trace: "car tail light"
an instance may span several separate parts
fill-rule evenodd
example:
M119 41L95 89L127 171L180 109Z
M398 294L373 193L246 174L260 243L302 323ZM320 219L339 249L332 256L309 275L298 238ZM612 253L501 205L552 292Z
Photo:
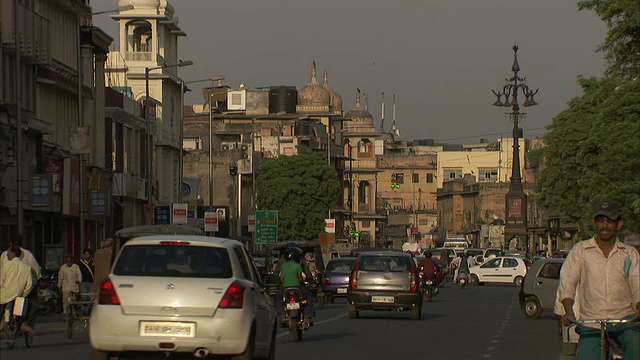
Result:
M417 270L415 266L416 265L411 264L410 278L409 283L411 292L412 291L417 291L417 280L416 282L417 276Z
M119 299L116 292L112 282L108 280L101 285L99 292L99 296L98 303L104 305L120 305Z
M358 261L353 267L350 277L350 287L355 289L356 287L357 289L357 284L358 280L360 263Z
M219 304L219 308L242 308L243 306L244 293L246 288L239 281L234 281L229 287L225 293Z
M190 245L190 242L186 241L160 241L160 244L163 245Z
M324 284L328 285L331 284L331 279L329 278L325 278L324 280Z

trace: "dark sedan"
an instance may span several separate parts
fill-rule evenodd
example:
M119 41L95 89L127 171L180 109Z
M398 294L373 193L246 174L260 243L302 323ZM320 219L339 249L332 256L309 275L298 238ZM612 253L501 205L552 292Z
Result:
M343 257L331 259L328 263L325 272L324 283L324 290L326 302L333 303L336 297L346 297L350 274L354 264L356 263L357 259L356 257Z

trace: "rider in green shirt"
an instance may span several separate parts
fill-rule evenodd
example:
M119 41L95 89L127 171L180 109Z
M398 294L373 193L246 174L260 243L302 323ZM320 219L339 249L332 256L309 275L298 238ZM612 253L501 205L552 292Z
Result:
M279 266L281 286L282 286L275 298L276 307L276 311L281 323L286 323L283 295L284 295L284 289L295 287L299 289L307 303L303 308L303 314L307 323L312 323L315 311L312 299L313 296L304 284L303 269L301 264L301 260L303 251L299 247L292 246L287 249L285 255L285 262Z

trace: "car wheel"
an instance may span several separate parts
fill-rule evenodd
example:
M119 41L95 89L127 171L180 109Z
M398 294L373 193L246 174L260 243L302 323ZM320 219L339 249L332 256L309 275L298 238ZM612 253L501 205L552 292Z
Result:
M524 312L525 314L528 318L535 319L539 317L542 311L541 305L539 301L535 296L532 296L525 299L523 306Z
M351 319L357 319L359 316L359 312L356 308L355 310L349 310L348 313L348 318Z
M478 276L475 274L471 274L470 284L475 285L479 285L480 282Z
M91 359L92 360L108 360L112 359L112 358L109 353L101 351L96 350L92 350Z
M421 307L419 306L411 309L411 319L414 320L420 320L421 316Z
M522 276L517 276L514 280L514 284L518 286L522 286L521 285L524 279Z

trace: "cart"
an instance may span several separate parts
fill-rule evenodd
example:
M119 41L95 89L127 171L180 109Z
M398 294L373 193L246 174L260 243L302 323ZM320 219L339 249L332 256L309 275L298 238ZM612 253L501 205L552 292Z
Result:
M68 339L72 339L74 331L81 331L87 329L89 323L91 311L96 298L96 293L72 293L69 300L69 309L66 320L67 330L67 335Z

